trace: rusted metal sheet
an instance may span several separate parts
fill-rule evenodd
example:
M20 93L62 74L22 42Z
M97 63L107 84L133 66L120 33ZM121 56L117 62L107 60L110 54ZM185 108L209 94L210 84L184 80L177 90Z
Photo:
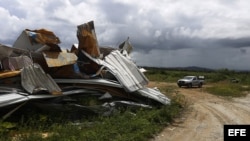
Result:
M45 74L45 73L42 68L38 64L34 64L24 68L21 72L21 82L22 86L25 90L31 94L33 94L37 93L41 91L47 91L51 93L52 94L61 94L61 90L60 88L54 81L50 76L51 75Z
M36 42L42 44L59 44L60 42L60 40L53 32L46 29L42 29L34 30L27 29L25 30L28 34L28 37L29 35L31 41Z
M64 53L58 45L60 42L59 38L52 32L45 29L35 30L31 30L27 29L22 32L12 47L8 47L0 44L0 59L8 65L2 63L4 67L13 70L23 68L21 72L21 77L17 76L19 72L10 72L0 73L1 82L0 91L0 107L10 108L19 104L19 106L6 114L8 116L22 105L28 103L37 104L47 110L56 111L58 105L61 111L65 111L65 104L69 108L69 112L74 111L78 114L86 114L86 112L101 114L110 114L116 108L122 106L137 108L151 108L154 104L158 105L161 104L165 105L170 104L170 100L158 90L146 87L148 80L143 73L145 70L137 67L128 54L132 53L133 48L128 39L121 44L117 49L108 47L100 47L98 44L93 21L77 26L77 37L80 44L73 44L71 50ZM76 102L86 98L86 96L93 96L103 104L95 107L87 106ZM17 61L14 63L9 58L20 56L23 55L29 56L32 60L27 65ZM13 84L10 89L3 87L8 85ZM89 77L80 77L80 74L85 74ZM19 60L27 62L24 57ZM9 60L2 60L7 57ZM55 79L51 79L50 75Z
M95 32L94 23L95 22L91 21L90 22L82 24L77 26L77 36L79 43L79 45L78 49L83 50L89 54L93 57L99 57L100 55L100 51L98 45L97 38Z
M21 72L22 71L3 71L5 72L0 72L0 79L5 78L7 78L19 75Z
M35 52L38 51L42 50L40 49L42 48L47 50L51 50L56 51L54 50L60 51L60 48L56 45L60 43L60 39L52 32L45 29L33 30L31 30L27 29L22 32L14 43L12 47L22 49ZM49 46L45 48L44 47L44 45Z
M43 55L47 63L48 67L58 67L62 66L69 65L76 63L77 59L77 57L74 53L58 52L43 52Z
M75 78L73 79L80 78L74 71L73 65L65 65L67 66L63 66L54 68L50 68L51 70L49 74L54 78L60 79L61 78L66 79L64 78L70 79Z

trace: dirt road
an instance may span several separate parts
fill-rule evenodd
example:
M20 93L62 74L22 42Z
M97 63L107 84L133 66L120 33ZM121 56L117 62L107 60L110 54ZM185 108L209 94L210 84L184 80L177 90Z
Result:
M250 124L250 93L246 97L240 98L226 99L226 98L215 96L208 93L204 92L202 88L177 88L178 91L185 96L189 104L188 108L182 118L178 119L171 125L166 128L151 141L223 141L223 124ZM174 84L162 83L159 85L176 85Z

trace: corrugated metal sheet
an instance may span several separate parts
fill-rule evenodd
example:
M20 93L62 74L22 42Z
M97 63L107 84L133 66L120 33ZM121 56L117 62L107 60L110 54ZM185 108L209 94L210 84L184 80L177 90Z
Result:
M8 94L0 95L0 107L3 107L18 103L24 102L28 100L28 96L27 98L26 96L14 93L12 93Z
M86 52L82 51L86 56L98 64L101 65L105 66L117 79L120 83L125 89L125 90L129 92L133 92L142 88L146 85L148 84L148 80L145 76L137 67L132 61L125 57L117 50L113 51L108 55L104 58L104 60L94 58L87 54Z
M141 95L145 97L147 97L155 100L165 105L170 104L171 100L168 98L158 90L157 90L150 88L145 87L145 88L138 90L137 92Z
M58 52L43 52L44 57L49 68L50 67L58 67L66 65L70 65L76 63L77 59L77 57L74 53Z
M107 56L106 56L104 61L106 62L107 66L109 66L110 72L114 74L121 84L130 92L132 92L142 88L146 85L148 84L148 80L143 73L141 73L139 69L137 67L132 61L125 57L117 50L112 52Z
M82 89L78 88L78 89L64 91L61 95L49 95L48 93L44 93L35 95L30 95L19 89L18 88L0 87L0 93L1 91L0 98L0 107L5 107L11 105L20 103L32 100L39 99L46 99L59 97L64 96L68 96L78 94L99 94L100 96L100 92L98 90L88 89Z
M36 93L43 90L48 91L52 94L61 94L61 90L60 88L54 81L50 76L51 75L45 74L45 73L40 66L41 65L35 64L24 68L21 72L21 83L24 89L31 94Z
M83 84L98 85L107 86L119 88L122 88L122 86L118 83L115 81L103 79L55 79L53 80L57 83L74 83Z
M7 110L16 104L20 105L3 116L5 118L29 101L33 104L38 102L42 106L56 110L58 105L62 108L61 111L65 110L64 104L67 100L67 106L78 113L80 111L85 114L85 111L93 111L97 113L106 105L98 106L98 110L89 106L80 105L72 102L77 102L79 98L84 98L91 95L103 101L108 100L108 112L112 112L115 107L124 106L151 108L150 104L149 106L144 103L169 105L170 101L166 96L156 89L147 88L148 80L145 76L130 58L129 54L133 48L129 42L129 38L120 45L118 49L110 48L101 48L98 44L93 21L87 23L77 26L77 37L79 41L79 46L74 44L70 53L63 53L59 46L57 45L60 41L53 32L44 29L38 30L24 30L13 45L15 47L7 47L0 44L0 59L12 56L16 56L25 55L30 57L36 64L29 62L28 66L22 62L15 61L14 67L19 69L23 68L21 72L21 77L11 77L17 75L18 72L5 73L3 76L0 72L0 78L10 77L6 79L1 79L2 83L0 87L0 107L10 106L2 109ZM94 77L89 77L94 79L81 79L77 76L72 77L73 66L77 61L81 72ZM50 75L55 78L78 78L76 79L57 79L53 80ZM6 88L9 84L13 84L10 88ZM24 57L19 60L26 62ZM97 78L100 76L107 79ZM62 90L57 84L58 83L62 88ZM12 61L8 60L7 64ZM49 67L57 67L55 68L47 68ZM51 73L49 75L44 72ZM22 88L20 85L20 78L21 82ZM104 74L105 70L108 72Z

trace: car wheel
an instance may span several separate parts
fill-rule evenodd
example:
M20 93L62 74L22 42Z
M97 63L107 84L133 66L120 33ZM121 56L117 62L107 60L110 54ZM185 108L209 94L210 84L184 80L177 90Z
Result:
M201 88L202 87L202 83L199 83L198 87Z

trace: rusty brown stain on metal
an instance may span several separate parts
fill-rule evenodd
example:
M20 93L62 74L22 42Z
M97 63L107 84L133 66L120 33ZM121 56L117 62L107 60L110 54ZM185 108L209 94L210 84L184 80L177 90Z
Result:
M60 40L53 32L46 29L42 29L34 30L26 29L26 31L35 32L36 34L36 39L35 37L36 42L43 44L49 43L54 44L59 44L60 42Z
M4 78L15 77L13 76L17 76L22 72L19 70L15 71L4 71L0 72L0 79Z
M56 67L68 65L73 64L76 62L77 58L77 56L73 53L57 52L43 52L44 57L47 63L48 67Z
M91 21L90 22L77 26L78 30L77 31L77 37L79 41L79 45L78 49L83 50L89 54L93 57L99 57L100 55L100 51L99 49L97 40L94 28L94 23L95 22Z

